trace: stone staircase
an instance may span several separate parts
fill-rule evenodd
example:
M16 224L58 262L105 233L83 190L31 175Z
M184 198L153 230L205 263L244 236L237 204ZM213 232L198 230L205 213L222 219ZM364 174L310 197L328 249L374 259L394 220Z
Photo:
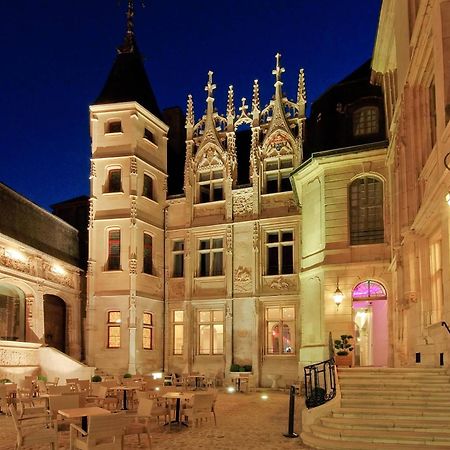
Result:
M385 368L344 368L337 370L341 392L341 406L332 410L331 415L321 418L311 426L311 431L300 434L304 443L314 449L354 450L398 450L402 449L415 450L450 450L450 376L445 369Z

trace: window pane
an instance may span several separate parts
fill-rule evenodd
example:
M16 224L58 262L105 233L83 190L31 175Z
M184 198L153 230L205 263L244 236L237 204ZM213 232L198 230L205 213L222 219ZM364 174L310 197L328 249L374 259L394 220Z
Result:
M282 248L282 273L285 274L292 274L293 272L293 249L292 245L284 245Z
M121 312L117 311L112 311L108 312L108 323L121 323Z
M109 326L108 329L108 347L111 348L119 348L120 346L120 327L118 326Z
M223 171L221 170L215 170L212 175L212 179L222 179L223 177Z
M208 253L204 253L200 254L200 260L199 275L200 277L205 276L209 276L210 274L210 254Z
M213 259L212 276L219 276L223 274L223 253L221 252L214 252L213 255Z
M268 171L278 170L278 160L273 160L271 161L266 161L266 166L265 170Z
M210 317L211 319L210 312L211 311L200 311L199 314L199 321L202 322L210 322Z
M122 128L121 123L120 121L113 121L115 122L110 122L108 125L108 133L113 133L122 132Z
M208 240L201 240L200 243L200 248L201 250L205 249L209 249L210 247L210 241Z
M121 170L119 169L114 169L109 171L108 176L108 187L107 191L110 192L120 192L121 190Z
M108 237L108 255L107 270L120 270L120 230L110 230Z
M182 310L177 310L173 312L174 316L174 321L177 322L183 322L184 318L184 311Z
M199 328L199 353L202 354L210 354L211 350L211 346L210 325L200 325Z
M274 173L276 174L267 174L266 177L266 193L274 193L278 192L278 173Z
M144 258L143 265L143 272L147 274L152 274L152 236L146 233L144 233L144 245L143 254Z
M224 317L223 311L221 310L215 310L217 311L213 311L213 321L216 322L222 322Z
M146 349L152 349L152 328L143 328L143 348Z
M270 275L274 275L278 274L279 269L278 268L278 247L269 247L267 253L268 257L268 261L267 274Z
M177 254L173 256L175 257L174 258L173 277L183 277L184 273L184 255L182 254Z
M277 306L277 308L267 308L267 319L270 320L280 320L280 310Z
M152 325L152 314L150 313L144 313L143 316L143 324L146 325Z
M212 201L218 201L223 200L223 193L222 184L215 183L213 186L213 193L212 191L213 196Z
M177 325L174 325L173 348L173 354L176 355L181 355L183 351L183 339L184 325L180 324L175 324Z
M212 248L222 248L223 246L223 241L220 237L220 239L213 239L212 242L213 243Z
M153 197L153 182L152 178L148 175L145 174L144 177L143 191L142 195L145 197L152 199Z
M283 307L282 310L282 317L284 321L291 320L293 320L295 317L295 309L292 307Z
M280 349L280 343L279 326L277 322L268 322L268 326L267 331L268 331L267 342L267 353L271 354L275 353L279 353Z
M280 167L283 168L291 168L292 166L292 159L290 158L288 159L281 159L280 162Z
M209 181L211 177L211 175L209 171L205 172L200 172L199 176L199 180L200 182L205 181Z
M214 346L213 350L213 354L222 354L223 352L223 324L214 324L213 327L213 342Z
M293 241L293 232L291 231L286 231L282 232L282 241L284 242L289 241Z
M281 182L281 186L280 191L283 192L287 192L292 190L292 187L289 178L289 173L285 173L287 174L282 174Z
M199 189L200 189L200 200L199 198L200 203L205 203L210 201L210 186L209 184L207 185L201 185Z
M176 251L183 251L184 249L184 241L175 241L173 245L173 250Z
M279 236L278 238L278 233L267 233L267 242L269 243L273 243L278 242Z
M289 353L293 352L290 330L289 326L287 324L283 324L283 334L282 338L283 346L283 353Z

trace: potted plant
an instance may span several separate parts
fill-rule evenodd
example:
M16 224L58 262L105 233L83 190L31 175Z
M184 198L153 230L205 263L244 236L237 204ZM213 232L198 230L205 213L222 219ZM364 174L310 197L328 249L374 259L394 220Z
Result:
M99 375L94 375L93 377L92 375L91 381L94 382L100 382L102 381L102 377Z
M337 366L347 366L351 367L353 362L352 351L353 351L353 347L350 341L354 337L350 335L342 334L339 339L334 340L334 347L336 351L335 354L335 361Z

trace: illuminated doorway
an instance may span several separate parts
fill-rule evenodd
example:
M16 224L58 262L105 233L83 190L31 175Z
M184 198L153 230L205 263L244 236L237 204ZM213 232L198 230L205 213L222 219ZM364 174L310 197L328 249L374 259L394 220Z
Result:
M355 330L354 336L355 356L355 365L362 366L386 366L388 355L388 332L387 309L387 296L386 291L383 285L373 280L366 280L355 286L352 293L353 305L353 318Z

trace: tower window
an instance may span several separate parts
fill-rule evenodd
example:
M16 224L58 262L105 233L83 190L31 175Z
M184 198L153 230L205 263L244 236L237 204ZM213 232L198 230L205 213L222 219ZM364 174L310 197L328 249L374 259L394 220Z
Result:
M375 134L379 132L379 111L378 107L369 106L357 109L353 114L353 136L363 136L371 134Z
M147 274L152 274L153 270L152 263L152 237L149 233L144 233L144 239L143 246L144 244L143 257L143 272Z
M153 134L149 129L145 128L144 133L144 139L145 139L150 142L155 143L154 135Z
M152 199L153 199L153 181L152 177L146 174L144 174L142 195L147 198Z
M108 234L108 250L107 271L120 270L120 230L110 230Z
M122 191L121 178L121 169L112 169L108 171L107 187L106 192L111 193L120 192Z
M107 128L106 133L121 133L122 131L122 126L121 121L112 121L107 124Z

